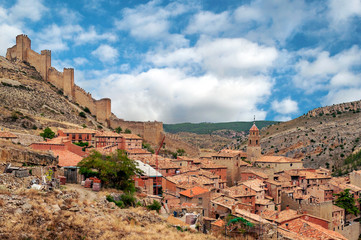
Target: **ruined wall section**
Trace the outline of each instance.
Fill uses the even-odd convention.
[[[64,68],[63,73],[63,88],[64,94],[70,98],[72,100],[73,100],[75,95],[75,91],[74,86],[75,86],[74,81],[74,69],[72,68]]]
[[[63,89],[63,73],[59,72],[59,71],[52,67],[48,69],[48,81],[55,86],[60,89]]]
[[[143,137],[144,140],[148,142],[153,144],[157,144],[161,141],[164,134],[163,127],[163,123],[161,122],[149,122],[129,121],[125,121],[121,119],[118,119],[115,115],[111,115],[110,122],[110,127],[115,129],[115,128],[120,127],[124,130],[126,129],[130,129],[131,130],[133,134],[138,134]]]
[[[75,101],[81,105],[82,106],[89,108],[89,111],[90,109],[92,115],[96,115],[97,113],[96,104],[94,99],[93,99],[91,94],[86,92],[85,90],[76,85],[74,87],[74,93]]]
[[[109,126],[110,125],[110,121],[109,121],[111,114],[111,100],[108,98],[102,98],[104,99],[97,100],[96,103],[96,114],[97,120],[103,123],[105,123]]]

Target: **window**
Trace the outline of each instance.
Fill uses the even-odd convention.
[[[202,198],[198,198],[198,204],[201,205],[202,203]]]

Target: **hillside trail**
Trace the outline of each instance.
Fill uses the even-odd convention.
[[[98,196],[97,192],[92,191],[91,188],[85,188],[82,186],[78,184],[66,184],[65,186],[67,190],[73,190],[79,193],[79,200],[83,201],[87,200],[89,201],[93,201],[97,199],[98,197]]]

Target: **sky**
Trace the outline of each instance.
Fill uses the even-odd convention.
[[[161,121],[165,123],[252,121],[254,116],[259,120],[269,120],[286,121],[300,116],[317,107],[358,100],[361,99],[361,0],[319,0],[315,1],[291,0],[193,0],[165,1],[107,0],[50,1],[34,0],[0,1],[0,55],[5,56],[7,48],[14,46],[16,34],[27,34],[32,42],[32,49],[38,52],[44,49],[52,50],[52,65],[59,70],[71,67],[75,68],[75,83],[89,92],[97,99],[108,97],[112,99],[112,112],[122,119],[144,121]]]

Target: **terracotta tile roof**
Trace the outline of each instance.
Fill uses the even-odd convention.
[[[142,138],[135,134],[119,134],[126,139],[137,139],[141,140]]]
[[[48,139],[45,141],[37,143],[35,144],[48,145],[64,145],[65,142],[70,142],[67,137],[55,137],[57,138],[49,139]]]
[[[287,229],[280,227],[278,227],[277,230],[279,235],[281,235],[278,237],[282,237],[286,239],[299,240],[314,240],[314,238],[311,238],[303,236],[297,233],[291,231]]]
[[[250,173],[260,177],[264,179],[268,179],[268,175],[262,172],[251,170],[247,171],[243,171],[242,173]]]
[[[0,132],[0,138],[17,138],[17,135],[14,134],[10,132]]]
[[[254,122],[252,126],[250,129],[250,131],[259,131],[259,130],[255,124]]]
[[[215,225],[216,226],[221,227],[225,226],[225,222],[222,220],[220,219],[216,221],[211,223],[211,225]]]
[[[179,193],[181,195],[183,195],[187,197],[192,198],[195,196],[208,192],[209,192],[209,190],[201,187],[195,186],[197,187],[194,187],[190,189],[188,189]]]
[[[84,128],[82,129],[60,129],[63,133],[68,134],[68,133],[71,134],[75,134],[73,133],[77,134],[79,133],[86,134],[90,134],[97,133],[97,131],[90,129]]]
[[[98,131],[95,136],[98,137],[119,137],[119,138],[123,136],[115,132],[109,131]]]
[[[239,184],[238,186],[234,186],[227,188],[222,191],[227,192],[228,192],[229,196],[236,197],[234,198],[245,196],[255,196],[255,194],[254,194],[249,191],[244,190]]]
[[[236,204],[238,202],[235,198],[223,195],[222,195],[218,197],[213,199],[214,200],[211,200],[212,203],[220,205],[229,209],[232,209],[232,206]]]
[[[241,157],[247,158],[247,153],[243,151],[239,150],[223,149],[219,152],[228,153],[235,154],[240,156]]]
[[[144,149],[130,149],[125,151],[129,154],[146,154],[150,155],[152,153]]]
[[[265,199],[256,199],[255,202],[255,204],[262,205],[273,205],[274,203],[275,202]]]
[[[262,216],[266,219],[272,221],[279,223],[281,223],[297,217],[300,216],[295,210],[290,209],[288,210],[284,210],[280,212],[274,211],[264,211]]]
[[[257,192],[264,191],[265,189],[265,185],[262,180],[258,179],[252,179],[254,180],[250,180],[243,182],[241,182],[240,185],[244,185],[248,187]]]
[[[280,226],[288,230],[309,238],[321,240],[331,239],[340,240],[344,240],[348,239],[346,238],[339,233],[326,229],[321,226],[304,220],[299,218],[286,222]]]
[[[253,223],[266,223],[264,224],[271,223],[260,216],[256,214],[254,214],[245,210],[241,209],[235,209],[235,213],[234,215],[238,217],[239,216],[245,218],[247,220],[252,222]]]
[[[212,157],[220,157],[233,158],[238,156],[239,157],[247,157],[247,154],[243,152],[230,152],[220,151],[220,152],[212,154]]]
[[[218,165],[211,162],[207,162],[205,163],[201,163],[201,168],[208,169],[226,169],[227,167],[222,165]]]
[[[58,165],[62,167],[67,166],[77,166],[77,164],[84,158],[76,154],[66,150],[52,150],[54,156],[58,156],[59,157],[59,161]]]
[[[282,156],[263,156],[255,160],[255,162],[274,163],[298,163],[302,162],[302,161],[295,159],[290,158]]]

